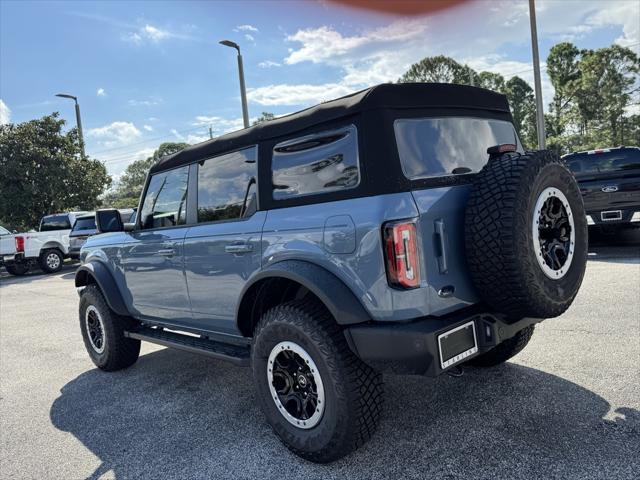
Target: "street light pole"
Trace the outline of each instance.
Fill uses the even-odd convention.
[[[72,99],[75,103],[75,109],[77,125],[79,137],[79,141],[81,150],[82,157],[85,158],[85,146],[83,137],[83,133],[81,120],[80,109],[77,99],[77,97],[71,95],[65,94],[56,94],[57,97]]]
[[[227,40],[223,40],[218,43],[233,48],[237,50],[237,57],[239,76],[241,98],[244,128],[249,128],[249,119],[244,75],[243,63],[242,56],[240,52],[240,48],[238,44],[234,42]]]
[[[530,25],[531,31],[532,52],[534,71],[534,80],[536,104],[536,119],[537,129],[538,149],[546,149],[545,134],[545,127],[542,95],[541,86],[541,80],[537,33],[535,6],[535,0],[529,0]]]

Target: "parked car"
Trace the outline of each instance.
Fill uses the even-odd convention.
[[[330,462],[348,454],[371,438],[382,411],[382,372],[435,376],[458,370],[463,362],[486,367],[503,363],[527,346],[537,322],[562,314],[574,300],[584,275],[587,253],[586,217],[576,180],[555,154],[545,151],[524,153],[516,134],[506,96],[474,87],[445,84],[385,84],[205,142],[158,161],[149,172],[135,224],[123,224],[117,210],[97,211],[98,234],[84,244],[75,283],[80,292],[80,327],[88,355],[101,370],[112,371],[128,367],[138,359],[141,339],[252,367],[258,400],[274,432],[295,453],[314,462]]]
[[[13,259],[5,257],[4,261],[6,270],[13,275],[23,275],[37,264],[45,273],[53,273],[58,271],[62,268],[64,260],[68,255],[69,245],[69,234],[76,218],[88,212],[69,212],[43,216],[41,220],[38,232],[33,231],[15,234],[14,239],[16,250]]]
[[[17,247],[14,235],[8,230],[0,225],[0,265],[4,265],[5,261],[13,261],[15,257],[17,251]]]
[[[89,237],[98,233],[95,222],[95,214],[91,213],[77,218],[69,235],[69,246],[68,257],[79,260],[81,248]],[[123,223],[131,222],[135,217],[135,209],[130,208],[128,209],[121,209],[119,210],[121,217]]]
[[[586,212],[588,225],[598,229],[615,230],[621,228],[640,227],[640,147],[616,147],[571,153],[561,157],[576,177],[582,193]]]

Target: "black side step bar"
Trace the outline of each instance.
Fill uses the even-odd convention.
[[[128,332],[124,333],[126,337],[149,342],[194,353],[203,354],[218,359],[227,361],[242,366],[248,366],[250,362],[250,350],[248,346],[238,346],[211,340],[207,338],[181,334],[156,328],[143,327],[136,331]]]

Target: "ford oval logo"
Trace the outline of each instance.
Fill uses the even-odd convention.
[[[609,193],[615,192],[618,191],[618,187],[616,186],[606,186],[601,188],[602,192]]]

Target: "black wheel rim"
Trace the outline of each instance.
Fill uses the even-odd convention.
[[[86,316],[87,335],[93,348],[100,353],[104,350],[104,343],[105,339],[102,321],[99,312],[92,306],[87,309]]]
[[[292,424],[301,428],[311,428],[319,422],[324,410],[324,388],[317,367],[307,352],[298,345],[292,342],[280,342],[272,351],[268,361],[268,378],[270,390],[280,413]]]
[[[551,278],[558,279],[565,275],[573,257],[575,230],[570,206],[564,194],[554,187],[543,190],[538,200],[534,217],[534,245],[538,262],[545,274]]]

